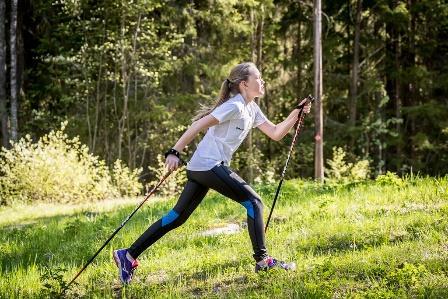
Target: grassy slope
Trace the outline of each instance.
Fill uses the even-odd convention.
[[[112,249],[128,246],[154,221],[158,219],[173,206],[175,199],[153,201],[140,210],[96,260],[78,279],[78,284],[68,296],[145,298],[160,297],[247,297],[260,298],[299,297],[334,298],[357,297],[448,297],[448,179],[409,179],[404,187],[390,186],[379,186],[372,182],[355,186],[331,187],[300,181],[289,181],[284,185],[267,238],[268,247],[272,256],[296,261],[298,268],[296,272],[273,271],[254,275],[249,236],[245,229],[234,235],[201,236],[200,231],[230,223],[244,224],[245,216],[241,206],[215,193],[210,193],[185,225],[167,235],[142,255],[134,284],[120,289],[111,255]],[[36,206],[6,207],[0,209],[0,298],[27,297],[44,297],[47,291],[43,286],[44,282],[58,283],[43,271],[46,266],[68,281],[133,209],[138,200],[71,206],[44,204]],[[269,207],[276,186],[268,186],[256,189]],[[58,266],[66,269],[58,272]]]

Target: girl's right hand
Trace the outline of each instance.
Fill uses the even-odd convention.
[[[165,168],[169,171],[171,172],[176,170],[176,169],[180,167],[181,162],[179,158],[176,156],[171,154],[167,156],[165,163]]]

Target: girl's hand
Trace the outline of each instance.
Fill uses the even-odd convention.
[[[311,103],[309,102],[308,104],[303,107],[303,111],[306,115],[307,114],[310,112],[311,107]],[[304,104],[307,100],[308,99],[305,99],[303,100],[299,103],[297,107],[299,107]]]
[[[165,168],[170,172],[174,171],[178,168],[179,168],[181,163],[180,159],[176,156],[172,154],[171,154],[167,156],[165,163]]]

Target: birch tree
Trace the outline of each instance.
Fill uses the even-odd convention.
[[[11,122],[10,126],[11,132],[11,138],[14,142],[18,140],[18,95],[17,72],[18,68],[17,67],[17,24],[18,4],[18,0],[11,0],[11,12],[10,35],[10,92],[11,108],[10,106],[11,114]]]
[[[5,27],[5,13],[6,9],[5,0],[0,0],[0,112],[1,122],[2,144],[3,147],[8,147],[9,143],[8,124],[7,104],[6,87],[6,50]]]

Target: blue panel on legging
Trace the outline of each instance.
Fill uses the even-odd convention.
[[[173,210],[170,210],[166,215],[162,217],[162,227],[163,227],[171,223],[178,218],[179,214]]]
[[[248,216],[252,218],[253,220],[254,218],[254,210],[253,205],[249,199],[248,201],[240,202],[240,204],[241,204],[246,208]]]

